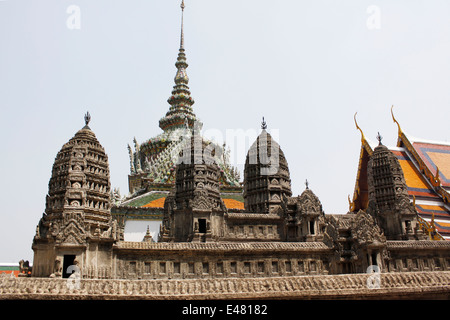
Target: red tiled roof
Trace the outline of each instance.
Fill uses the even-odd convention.
[[[437,169],[439,169],[439,176],[442,186],[446,187],[450,187],[450,145],[446,145],[429,143],[413,142],[412,144],[417,153],[428,168],[432,173],[436,174]]]

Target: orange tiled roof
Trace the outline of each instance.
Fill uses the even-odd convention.
[[[244,209],[244,203],[240,201],[232,199],[223,199],[223,201],[225,205],[228,209]]]
[[[225,206],[229,209],[244,209],[244,203],[240,201],[232,199],[223,199]],[[162,208],[164,207],[165,197],[164,197],[157,199],[150,202],[143,206],[142,207]]]
[[[412,144],[417,153],[432,173],[436,173],[436,170],[439,169],[439,175],[441,182],[442,186],[446,187],[450,187],[450,146],[437,143],[431,143],[413,142]]]
[[[144,207],[160,208],[164,208],[165,199],[167,198],[163,197],[158,199],[157,199],[150,202],[145,205],[141,206]]]
[[[0,270],[0,274],[2,273],[9,274],[13,273],[15,277],[19,277],[17,276],[21,273],[20,272],[19,270]]]
[[[392,150],[393,154],[396,156],[403,171],[406,184],[408,188],[408,192],[411,197],[416,196],[438,199],[438,195],[430,188],[422,174],[418,170],[407,154],[403,151]]]

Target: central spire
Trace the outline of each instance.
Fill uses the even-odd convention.
[[[181,34],[180,45],[180,49],[184,49],[184,9],[185,7],[184,0],[182,0],[181,7],[182,11],[181,24]]]
[[[181,20],[181,33],[180,46],[177,60],[175,64],[177,71],[176,75],[174,79],[175,85],[172,91],[172,95],[169,97],[168,102],[171,106],[165,116],[159,122],[160,128],[165,131],[172,130],[179,128],[186,128],[186,122],[190,128],[193,128],[195,122],[199,122],[194,113],[192,107],[194,100],[190,95],[189,86],[188,88],[189,78],[186,71],[188,66],[186,59],[184,44],[184,11],[185,7],[184,0],[182,0],[181,7],[182,11]]]

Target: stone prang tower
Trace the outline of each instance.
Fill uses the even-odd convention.
[[[75,266],[87,274],[96,273],[91,276],[102,277],[101,273],[107,274],[110,270],[111,248],[118,235],[117,223],[112,220],[110,209],[110,179],[108,159],[104,149],[98,141],[94,133],[89,127],[90,116],[88,112],[85,117],[85,126],[75,134],[73,138],[62,147],[55,159],[49,184],[49,190],[46,199],[46,209],[36,229],[36,234],[33,241],[34,259],[33,276],[60,276],[67,277],[71,274],[75,267],[68,271],[70,266]]]
[[[280,205],[284,198],[292,196],[290,178],[288,164],[283,152],[278,144],[266,130],[267,125],[263,118],[262,127],[262,131],[248,151],[245,164],[244,173],[244,190],[243,194],[245,209],[248,212],[271,213]]]
[[[382,137],[378,134],[379,145],[375,148],[371,157],[368,163],[368,169],[369,203],[368,212],[374,216],[382,229],[387,239],[392,240],[398,240],[419,239],[423,238],[423,234],[419,228],[417,218],[418,214],[414,205],[410,202],[406,184],[402,170],[398,160],[392,152],[385,146],[381,142]]]

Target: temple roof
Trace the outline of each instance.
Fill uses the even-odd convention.
[[[396,146],[387,147],[398,159],[402,169],[410,198],[414,203],[417,211],[425,224],[431,229],[435,228],[438,233],[446,240],[450,240],[450,147],[449,143],[414,138],[404,132],[394,117],[392,118],[398,127],[398,140]],[[357,124],[355,117],[356,128],[361,131],[361,149],[354,194],[352,200],[349,199],[350,211],[355,212],[366,209],[368,205],[367,169],[368,160],[374,149],[374,144],[366,138]]]
[[[168,192],[160,192],[152,191],[141,196],[122,203],[122,205],[145,208],[154,208],[163,209],[165,200],[168,195]],[[234,193],[221,193],[221,197],[227,209],[234,210],[244,210],[244,204],[242,194]]]

